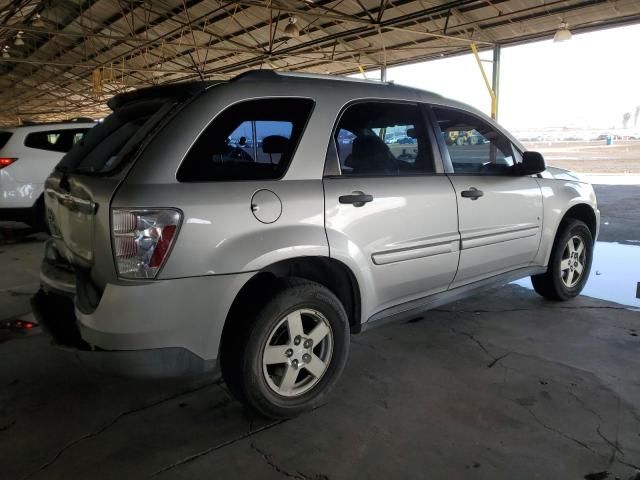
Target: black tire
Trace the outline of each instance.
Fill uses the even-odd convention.
[[[271,418],[289,418],[316,407],[322,404],[342,373],[348,355],[349,343],[349,327],[347,315],[342,304],[332,292],[320,284],[302,279],[292,278],[283,281],[282,286],[270,300],[266,302],[245,334],[244,344],[236,357],[240,368],[234,372],[228,367],[227,374],[239,375],[239,378],[225,378],[234,393],[251,409],[264,416]],[[263,372],[263,353],[273,331],[280,322],[291,313],[300,309],[312,309],[322,314],[329,324],[332,335],[332,352],[325,371],[311,388],[298,396],[293,397],[280,395],[270,387]]]
[[[531,276],[533,287],[538,294],[550,300],[565,301],[575,297],[582,291],[588,279],[593,257],[593,239],[590,231],[586,224],[580,220],[570,219],[561,225],[555,240],[549,261],[548,270],[543,274]],[[583,272],[576,284],[570,287],[563,283],[561,265],[566,246],[572,237],[580,237],[584,245],[585,258]]]

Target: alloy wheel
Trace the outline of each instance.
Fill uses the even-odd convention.
[[[287,397],[295,397],[303,394],[316,385],[325,373],[330,363],[333,352],[334,340],[330,324],[326,317],[316,310],[308,309],[299,309],[290,313],[279,322],[271,331],[263,351],[262,362],[264,378],[269,386],[275,393]]]
[[[564,249],[560,265],[560,273],[563,284],[568,288],[572,288],[578,284],[582,277],[586,266],[586,250],[584,240],[579,236],[572,236],[567,243]]]

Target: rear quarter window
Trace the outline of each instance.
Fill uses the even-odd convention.
[[[315,103],[311,99],[297,98],[269,98],[242,102],[229,107],[214,119],[201,135],[188,153],[177,173],[177,179],[181,182],[194,182],[277,179],[283,176],[289,165]]]
[[[0,149],[2,149],[7,143],[11,137],[12,136],[12,132],[0,131]]]
[[[81,140],[89,128],[83,129],[67,129],[53,130],[34,132],[27,135],[24,143],[26,147],[42,150],[64,153],[68,152],[73,146]]]

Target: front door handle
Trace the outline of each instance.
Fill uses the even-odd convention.
[[[472,186],[469,190],[465,190],[461,192],[461,196],[465,198],[471,198],[472,200],[476,200],[484,195],[484,192]]]
[[[360,191],[355,191],[350,195],[343,195],[338,198],[340,204],[351,204],[356,207],[362,207],[366,203],[373,201],[373,195],[366,194]]]

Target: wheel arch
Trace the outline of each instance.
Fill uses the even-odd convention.
[[[292,258],[276,262],[263,268],[255,273],[243,286],[236,295],[228,312],[222,332],[219,350],[219,356],[224,359],[225,355],[225,349],[237,344],[241,331],[247,328],[265,302],[269,300],[279,287],[279,280],[290,277],[303,278],[323,285],[335,294],[344,306],[349,320],[349,326],[352,333],[360,333],[361,325],[361,299],[360,288],[356,277],[349,267],[339,260],[323,256],[309,256]]]
[[[563,216],[556,230],[554,241],[557,239],[563,225],[569,220],[573,219],[583,221],[590,230],[594,243],[596,239],[598,231],[598,222],[596,214],[592,206],[585,203],[578,203],[567,210]]]
[[[592,206],[586,203],[578,203],[567,210],[562,217],[556,228],[556,232],[553,238],[554,244],[563,227],[569,220],[579,220],[585,223],[589,229],[594,243],[598,234],[598,218]]]
[[[541,265],[548,265],[549,260],[553,250],[565,224],[572,219],[583,221],[590,230],[594,243],[597,236],[599,219],[594,207],[588,203],[580,202],[572,205],[564,212],[560,215],[552,235],[547,237],[547,246],[538,254],[542,256],[539,261]]]

